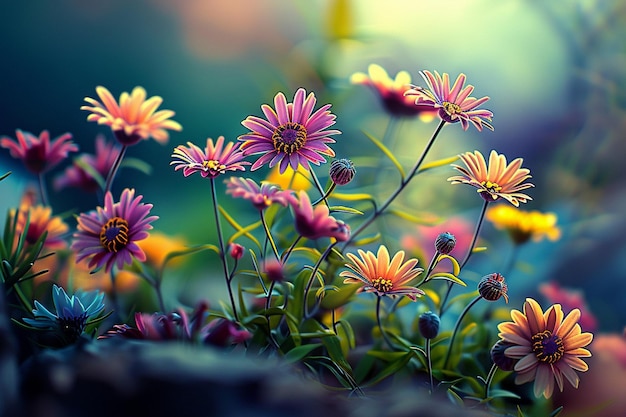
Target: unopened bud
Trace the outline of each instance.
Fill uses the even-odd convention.
[[[441,254],[449,254],[454,248],[456,244],[456,239],[454,235],[448,232],[445,232],[438,235],[435,242],[435,247],[437,251]]]
[[[506,302],[508,303],[508,294],[507,296],[508,289],[505,283],[505,278],[501,274],[497,273],[493,273],[485,276],[479,281],[478,288],[479,293],[481,297],[489,301],[495,301],[504,296]]]
[[[337,185],[343,185],[347,184],[352,181],[355,175],[356,170],[352,161],[348,159],[343,158],[341,159],[336,159],[332,161],[329,173],[331,180]]]
[[[418,322],[418,327],[421,335],[426,339],[432,339],[436,337],[439,331],[440,323],[440,319],[438,315],[430,311],[428,311],[420,315]]]

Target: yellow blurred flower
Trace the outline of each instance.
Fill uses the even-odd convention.
[[[555,241],[559,239],[561,235],[561,231],[557,225],[557,217],[555,213],[548,212],[544,213],[535,210],[531,211],[526,211],[507,205],[496,205],[487,211],[486,218],[493,223],[496,228],[507,231],[516,244],[524,243],[530,239],[537,241],[547,238],[551,241]]]
[[[289,165],[283,174],[279,173],[279,166],[275,165],[267,176],[266,181],[279,186],[284,190],[289,190],[298,191],[302,190],[306,191],[311,187],[311,183],[308,178],[308,171],[300,165],[297,171],[294,171]]]

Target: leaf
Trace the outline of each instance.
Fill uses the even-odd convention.
[[[406,176],[404,170],[399,162],[395,157],[391,151],[380,141],[373,136],[367,133],[368,132],[363,132],[382,152],[388,157],[398,170],[401,176],[402,180],[404,180]]]
[[[7,172],[1,176],[0,177],[0,181],[1,181],[8,177],[8,176],[13,172],[9,171]]]
[[[327,350],[328,354],[334,363],[335,363],[347,372],[352,372],[351,367],[344,356],[340,341],[338,337],[334,335],[322,338],[322,342]]]
[[[371,243],[373,243],[377,241],[381,238],[381,234],[380,233],[376,233],[375,235],[368,237],[362,238],[353,242],[353,246],[358,247],[365,246]]]
[[[222,207],[218,205],[218,208],[220,213],[226,220],[235,230],[240,231],[244,228],[235,221]],[[258,240],[251,234],[249,232],[245,232],[244,235],[254,242],[257,246],[257,247],[261,248],[262,247]]]
[[[361,215],[365,214],[361,211],[350,207],[344,206],[332,206],[328,208],[331,213],[337,212],[348,213]]]
[[[411,359],[414,355],[414,352],[397,352],[403,354],[394,361],[390,363],[383,369],[377,373],[375,377],[371,380],[367,382],[366,386],[370,386],[374,385],[388,377],[396,373],[406,367],[406,365]]]
[[[453,268],[453,275],[458,277],[460,273],[460,267],[458,261],[453,257],[449,255],[445,254],[440,254],[437,260],[438,265],[440,261],[444,259],[448,259],[452,264]]]
[[[564,406],[560,406],[552,412],[549,416],[550,417],[558,417],[556,416],[560,415],[564,408]]]
[[[179,251],[175,251],[168,253],[163,262],[162,267],[163,269],[167,263],[172,259],[176,257],[188,255],[206,250],[213,250],[216,254],[220,255],[220,250],[215,245],[209,244],[205,244],[203,245],[195,246]]]
[[[424,172],[424,171],[450,164],[456,161],[459,157],[460,156],[455,156],[451,157],[445,158],[442,159],[423,164],[418,171],[418,173]]]
[[[359,285],[347,285],[340,287],[335,291],[328,292],[325,296],[321,302],[321,307],[328,310],[340,307],[348,303],[352,298],[355,293],[359,287]]]
[[[387,213],[394,215],[400,218],[411,222],[420,225],[424,225],[431,226],[437,224],[440,219],[432,214],[423,214],[422,216],[412,215],[408,213],[401,210],[395,209],[388,209]]]
[[[254,230],[260,226],[262,226],[262,224],[261,220],[260,220],[245,227],[244,227],[236,232],[228,239],[228,243],[232,243],[233,242],[238,238],[243,235],[246,235],[253,230]]]
[[[520,399],[522,398],[518,395],[510,391],[502,389],[491,389],[489,392],[489,397],[492,398],[509,398]]]
[[[144,161],[140,159],[136,158],[125,158],[121,164],[121,167],[130,168],[134,168],[147,175],[150,175],[152,170],[151,166]]]
[[[457,393],[452,390],[452,388],[448,388],[447,393],[449,399],[458,406],[460,407],[464,407],[464,404],[462,399]]]
[[[80,158],[74,160],[74,164],[76,165],[88,173],[97,183],[100,189],[104,191],[105,185],[105,180],[99,172],[91,165],[84,160]]]
[[[349,194],[341,193],[337,193],[333,192],[329,198],[332,198],[345,201],[363,201],[361,200],[375,201],[375,199],[370,194],[364,193]]]
[[[303,359],[311,352],[322,345],[321,343],[314,343],[310,344],[298,346],[288,351],[284,356],[284,360],[288,363],[293,363],[298,362]]]
[[[439,272],[431,275],[428,280],[444,280],[452,282],[465,287],[467,286],[464,282],[457,277],[452,274],[443,272]]]

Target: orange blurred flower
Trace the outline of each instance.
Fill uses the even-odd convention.
[[[491,221],[497,229],[506,230],[516,244],[526,243],[531,237],[533,241],[539,241],[546,237],[551,241],[555,241],[559,239],[561,235],[560,229],[556,226],[557,220],[556,214],[548,212],[544,213],[535,210],[531,211],[526,211],[507,205],[496,205],[488,210],[486,214],[487,220]]]

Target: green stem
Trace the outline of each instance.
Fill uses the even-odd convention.
[[[394,349],[393,345],[389,339],[382,325],[380,312],[381,308],[381,304],[382,296],[377,296],[376,313],[377,324],[378,326],[382,336],[385,342],[392,350]]]
[[[218,204],[215,183],[215,179],[211,177],[211,193],[214,212],[214,216],[218,238],[221,259],[228,292],[235,321],[239,322],[239,319],[231,286],[231,278],[226,257],[225,247],[219,214]]]
[[[316,311],[310,312],[308,310],[308,295],[312,286],[313,282],[315,281],[315,277],[320,266],[323,261],[329,254],[336,243],[331,243],[326,249],[315,264],[314,268],[305,288],[303,302],[303,317],[306,319],[310,318]]]
[[[343,250],[365,229],[385,211],[388,207],[403,190],[416,174],[433,144],[434,144],[435,140],[446,122],[442,120],[439,124],[428,142],[421,155],[409,173],[401,181],[398,187],[388,198],[383,204],[378,207],[369,218],[359,225],[359,227],[352,232],[351,237],[344,243]]]
[[[434,386],[432,368],[431,347],[431,339],[427,337],[426,341],[425,348],[428,370],[430,382],[430,393],[431,395],[434,391]]]
[[[493,379],[498,369],[498,366],[494,363],[491,367],[490,371],[489,372],[485,381],[485,395],[484,399],[489,398],[490,390]]]
[[[127,145],[123,145],[116,159],[107,176],[105,184],[104,195],[111,190],[111,187],[115,176],[118,170],[125,155],[127,149]]]
[[[41,203],[44,206],[48,206],[48,198],[46,190],[45,179],[44,174],[43,172],[38,174],[39,189],[40,193]]]
[[[446,369],[448,364],[449,360],[453,347],[454,342],[462,321],[465,316],[473,305],[477,303],[483,297],[479,295],[466,306],[459,316],[455,325],[450,341],[444,362],[443,369]]]
[[[266,236],[272,248],[274,254],[277,260],[280,260],[280,256],[276,246],[275,241],[274,241],[267,223],[264,215],[264,211],[260,210],[260,218],[266,234]]]
[[[323,201],[327,204],[327,200],[326,200],[332,193],[336,187],[336,185],[333,181],[331,184],[322,197],[321,197],[316,201],[313,203],[311,204],[314,206],[318,204]]]
[[[312,167],[310,167],[309,171],[311,175],[313,181],[316,187],[322,196],[320,200],[324,201],[324,204],[328,206],[328,202],[326,198],[327,194],[319,181]]]
[[[298,236],[287,250],[283,252],[280,258],[280,259],[284,265],[285,264],[298,243],[302,238],[302,237],[303,236],[299,235]]]

